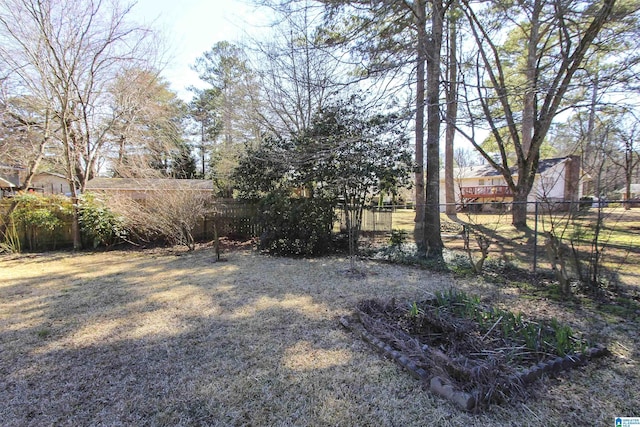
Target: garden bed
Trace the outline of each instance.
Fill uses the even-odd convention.
[[[433,392],[452,401],[464,410],[476,411],[495,403],[502,403],[527,396],[527,386],[546,374],[555,375],[585,363],[590,359],[608,354],[606,348],[593,346],[567,326],[562,325],[555,320],[544,322],[524,319],[522,314],[483,306],[478,298],[469,296],[461,292],[450,291],[436,294],[434,299],[400,307],[394,299],[387,303],[377,300],[365,300],[358,303],[354,316],[341,318],[341,323],[405,368]]]

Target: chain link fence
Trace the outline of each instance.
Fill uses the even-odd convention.
[[[640,211],[636,202],[614,202],[587,200],[573,202],[551,201],[527,202],[527,227],[516,228],[512,224],[512,203],[495,203],[456,205],[455,214],[444,214],[446,205],[440,205],[441,217],[441,233],[445,249],[456,254],[476,260],[484,256],[488,262],[513,265],[534,273],[545,271],[564,275],[570,280],[595,280],[595,275],[603,276],[597,280],[614,281],[623,276],[626,282],[639,282],[640,267],[636,267],[640,258]],[[393,209],[393,228],[412,232],[415,213],[414,209]],[[486,254],[482,253],[486,245]]]

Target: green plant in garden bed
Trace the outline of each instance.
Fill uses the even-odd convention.
[[[412,317],[417,317],[421,312],[419,308],[418,307],[417,302],[414,301],[411,305],[409,311],[409,316]]]
[[[587,347],[587,342],[576,334],[569,326],[563,325],[554,318],[549,321],[539,321],[525,320],[522,313],[516,313],[499,308],[487,308],[482,305],[479,297],[469,295],[461,291],[450,289],[446,291],[437,292],[431,304],[440,317],[446,315],[458,318],[473,320],[477,325],[483,341],[487,339],[501,339],[513,349],[515,358],[523,358],[523,350],[540,360],[549,355],[564,356],[571,353],[578,353],[584,351]],[[421,309],[426,311],[426,307],[412,307],[411,312],[419,313]]]

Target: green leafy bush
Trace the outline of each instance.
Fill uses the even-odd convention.
[[[271,254],[287,256],[309,256],[327,254],[332,248],[332,229],[335,217],[334,210],[334,203],[330,200],[319,198],[293,198],[283,192],[273,192],[266,196],[260,203],[260,212],[258,220],[264,231],[260,237],[258,248]]]
[[[61,230],[65,225],[69,223],[72,213],[72,205],[70,201],[67,197],[55,195],[46,196],[32,193],[27,193],[14,196],[14,202],[18,204],[11,214],[11,220],[16,227],[21,230],[26,242],[26,246],[31,250],[44,249],[48,247],[55,247]]]
[[[402,248],[402,246],[406,243],[408,239],[408,235],[407,231],[398,229],[393,229],[390,238],[389,243],[391,247],[395,247]]]
[[[104,202],[91,193],[87,193],[80,198],[79,205],[79,221],[82,233],[84,239],[89,241],[94,248],[103,245],[108,247],[127,239],[128,235],[124,218],[118,215],[109,209]]]

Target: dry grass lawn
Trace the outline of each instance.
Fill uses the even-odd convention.
[[[586,312],[582,326],[607,338],[614,356],[555,378],[546,378],[535,384],[537,397],[529,401],[493,407],[485,414],[461,413],[451,404],[424,391],[419,382],[339,326],[338,317],[349,313],[359,299],[377,297],[411,301],[424,298],[431,292],[453,286],[481,294],[494,303],[518,304],[517,290],[485,284],[455,282],[452,277],[414,268],[364,262],[358,264],[367,276],[356,279],[345,274],[349,261],[339,258],[296,260],[262,256],[246,251],[227,253],[227,262],[214,263],[212,251],[204,249],[189,253],[166,250],[72,254],[58,253],[0,258],[0,426],[84,425],[212,425],[283,426],[293,425],[362,426],[613,425],[614,416],[640,416],[640,384],[637,323],[626,324],[622,319],[594,320]],[[551,302],[537,301],[536,311],[553,310]],[[532,304],[525,302],[521,307],[526,311]]]
[[[637,261],[640,250],[640,209],[625,210],[621,207],[604,208],[601,213],[603,226],[598,242],[602,252],[602,265],[608,269],[608,276],[628,285],[640,285],[640,265]],[[484,234],[492,241],[489,248],[490,258],[497,260],[501,259],[528,270],[532,269],[534,257],[533,233],[515,229],[511,224],[511,213],[495,214],[488,213],[472,214],[460,212],[453,219],[441,213],[441,222],[445,224],[454,222],[470,224],[482,227]],[[544,244],[546,239],[545,232],[549,230],[553,222],[558,235],[569,245],[572,227],[567,225],[568,219],[567,214],[558,212],[552,217],[540,211],[538,225],[538,241],[537,268],[542,270],[550,268]],[[582,226],[584,243],[581,249],[585,258],[590,249],[591,234],[598,215],[597,209],[590,209],[582,214],[581,218],[575,222]],[[393,212],[392,228],[406,231],[411,237],[414,227],[415,210],[399,209]],[[463,251],[463,239],[445,231],[443,238],[445,247],[452,250]],[[532,229],[535,225],[535,215],[529,214],[528,224]],[[477,245],[472,238],[471,246],[477,250]],[[571,264],[569,256],[567,262]]]

